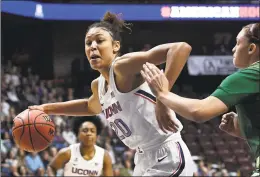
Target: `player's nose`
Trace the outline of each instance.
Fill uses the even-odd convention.
[[[92,49],[90,50],[96,50],[97,48],[97,42],[95,41],[94,40],[91,44],[90,48]]]
[[[232,50],[233,53],[235,53],[236,47],[236,45]]]

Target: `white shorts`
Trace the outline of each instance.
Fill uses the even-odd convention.
[[[185,144],[182,139],[177,140],[171,140],[160,145],[158,147],[147,150],[140,150],[136,152],[134,161],[136,165],[134,171],[133,176],[169,176],[173,177],[182,176],[192,176],[195,171],[194,164],[193,160],[192,160],[190,152]]]

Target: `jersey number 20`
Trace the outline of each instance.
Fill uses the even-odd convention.
[[[114,122],[110,122],[111,129],[112,128],[115,132],[116,134],[120,139],[121,140],[125,139],[125,137],[129,137],[132,133],[128,126],[120,119],[115,119]],[[122,133],[122,135],[119,135],[119,133],[118,128]]]

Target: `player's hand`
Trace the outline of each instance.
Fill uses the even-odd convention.
[[[164,133],[167,133],[167,131],[174,132],[174,133],[177,132],[180,126],[180,123],[178,119],[176,119],[176,118],[169,108],[164,105],[158,100],[157,99],[155,111],[156,115],[156,118],[160,128]]]
[[[152,91],[154,95],[158,96],[161,93],[168,93],[169,91],[169,84],[168,80],[162,70],[159,70],[155,65],[150,63],[147,63],[143,65],[143,70],[141,70],[141,74],[142,76],[148,84]]]
[[[221,130],[226,132],[230,134],[234,134],[236,131],[235,122],[237,118],[237,114],[233,112],[231,112],[224,114],[222,117],[221,122],[219,126],[219,127]]]
[[[44,105],[34,105],[32,106],[28,106],[28,109],[33,110],[39,110],[45,112]]]

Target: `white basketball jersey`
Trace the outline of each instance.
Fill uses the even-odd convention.
[[[141,85],[135,89],[127,93],[122,93],[117,90],[114,77],[113,65],[116,60],[112,64],[109,74],[110,84],[106,93],[105,90],[105,79],[101,74],[98,80],[98,89],[99,97],[103,112],[105,116],[111,127],[122,141],[125,145],[132,149],[140,148],[143,149],[162,143],[169,138],[181,138],[180,132],[183,127],[179,121],[180,127],[179,132],[175,133],[170,132],[166,134],[160,129],[156,119],[155,113],[155,109],[156,99],[146,82]],[[174,112],[172,110],[172,114],[176,117]]]
[[[101,176],[102,174],[104,157],[104,153],[105,153],[104,149],[95,145],[95,153],[94,157],[90,160],[85,160],[82,156],[80,152],[80,143],[76,144],[70,145],[71,155],[71,157],[68,163],[65,164],[64,171],[64,176]]]

